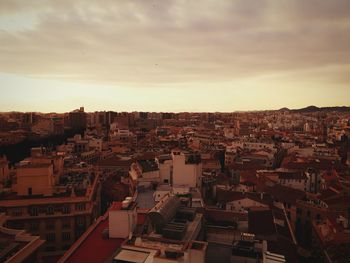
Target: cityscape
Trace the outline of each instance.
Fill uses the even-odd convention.
[[[302,263],[349,263],[350,253],[350,0],[280,0],[225,1],[213,0],[158,0],[44,1],[0,0],[0,263]]]
[[[274,111],[219,113],[191,113],[117,112],[111,111],[85,112],[84,107],[64,114],[11,112],[0,114],[0,149],[2,155],[0,165],[1,196],[0,203],[2,228],[0,228],[2,262],[235,262],[346,262],[350,249],[349,203],[350,179],[350,107],[319,108],[312,106],[297,110],[282,109]]]

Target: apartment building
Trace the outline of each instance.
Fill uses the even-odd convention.
[[[49,164],[29,163],[17,168],[17,177],[12,190],[4,192],[0,201],[0,211],[5,214],[8,218],[6,226],[10,228],[25,230],[34,235],[38,236],[46,242],[40,254],[40,257],[44,262],[46,257],[56,257],[62,254],[81,236],[100,213],[100,193],[99,174],[90,168],[81,168],[75,171],[70,171],[66,174],[61,176],[59,182],[55,184],[53,164]]]

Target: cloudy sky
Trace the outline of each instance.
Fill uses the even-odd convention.
[[[46,0],[0,0],[0,111],[18,110],[29,111],[64,112],[83,106],[89,111],[102,110],[131,111],[135,110],[154,111],[222,111],[276,109],[283,107],[297,108],[312,105],[323,106],[350,105],[350,0],[254,0],[101,0],[97,1],[69,0],[50,1]]]

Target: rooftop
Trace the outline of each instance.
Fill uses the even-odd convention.
[[[154,159],[149,159],[147,160],[139,160],[137,161],[140,166],[141,166],[142,172],[147,172],[158,171],[159,169],[157,164]]]
[[[278,184],[272,185],[274,186],[264,188],[264,192],[268,193],[269,194],[276,200],[281,201],[279,202],[284,202],[292,204],[295,204],[297,199],[301,199],[306,195],[303,191],[283,186]]]
[[[39,236],[33,236],[27,233],[23,230],[16,230],[3,227],[7,219],[3,214],[0,214],[0,262],[21,262],[38,250],[44,243],[46,241],[41,240]]]
[[[94,224],[90,226],[86,232],[82,235],[64,255],[58,262],[60,263],[67,262],[87,262],[102,263],[112,256],[115,251],[120,247],[124,239],[121,239],[104,237],[103,232],[106,229],[108,229],[108,211],[104,216],[100,217]]]
[[[39,205],[47,205],[48,203],[52,204],[71,203],[89,201],[93,194],[96,189],[98,183],[99,177],[94,175],[90,176],[87,174],[80,174],[80,177],[74,177],[70,180],[64,182],[64,184],[56,185],[56,190],[64,190],[55,193],[51,196],[38,195],[26,196],[20,196],[13,192],[7,193],[2,195],[0,201],[0,206],[7,207],[15,206],[20,207],[20,206]],[[83,182],[88,176],[91,180],[89,186],[84,186]],[[72,189],[74,189],[74,193],[72,193]]]

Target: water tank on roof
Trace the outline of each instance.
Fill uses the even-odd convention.
[[[165,195],[156,205],[156,206],[151,209],[148,213],[148,215],[150,219],[153,224],[158,226],[161,227],[170,222],[174,217],[180,207],[181,203],[179,198],[177,196],[173,195]]]

